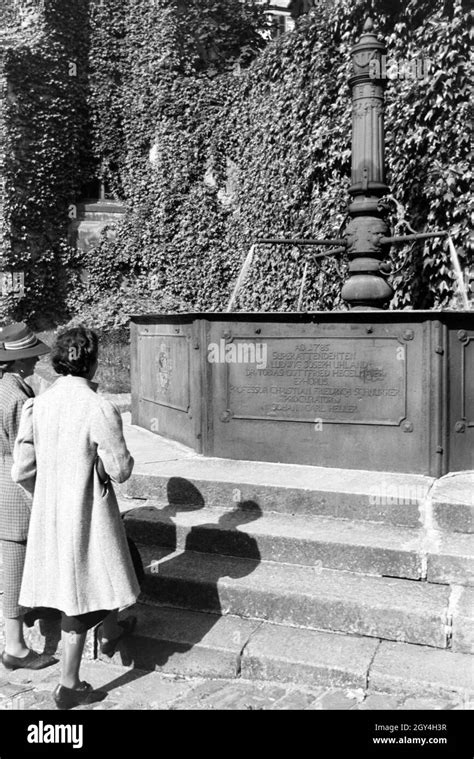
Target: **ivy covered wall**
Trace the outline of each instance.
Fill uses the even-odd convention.
[[[347,85],[351,46],[361,33],[366,7],[344,0],[320,5],[297,23],[297,29],[269,45],[239,77],[227,66],[209,68],[209,62],[183,53],[173,36],[178,17],[167,7],[169,28],[157,19],[157,9],[132,14],[132,26],[125,17],[127,51],[121,148],[121,183],[130,210],[115,243],[104,243],[94,261],[91,289],[82,295],[92,303],[114,282],[109,301],[115,315],[123,308],[224,309],[251,242],[258,236],[328,236],[337,233],[345,218],[350,169],[350,99]],[[376,0],[374,6],[380,32],[387,40],[390,60],[430,59],[432,69],[425,80],[390,79],[387,89],[387,169],[393,193],[404,208],[408,222],[417,230],[450,229],[466,270],[474,263],[467,243],[469,170],[467,64],[468,48],[467,7],[458,0],[413,0],[407,3]],[[394,283],[398,292],[392,307],[431,308],[455,306],[453,276],[445,241],[393,249]],[[261,248],[237,305],[242,309],[295,309],[305,260],[298,251],[286,248]],[[310,310],[342,307],[339,296],[345,263],[329,260],[320,267],[310,264],[304,307]]]
[[[129,210],[115,245],[105,240],[100,249],[91,251],[83,263],[89,272],[87,287],[71,291],[70,310],[80,312],[81,318],[93,319],[100,300],[102,319],[112,326],[126,322],[129,311],[197,308],[197,293],[204,285],[206,270],[219,278],[218,287],[209,280],[209,307],[218,308],[236,263],[226,263],[225,237],[230,210],[222,208],[215,190],[204,183],[214,125],[220,122],[229,91],[240,88],[242,80],[233,73],[245,69],[267,44],[259,32],[268,25],[261,6],[251,1],[244,5],[238,0],[203,0],[195,1],[158,0],[154,2],[104,0],[92,7],[90,73],[92,118],[94,123],[95,155],[114,192],[125,199]]]
[[[259,7],[234,0],[91,0],[90,7],[74,3],[74,17],[61,38],[57,22],[45,34],[41,57],[50,79],[29,82],[40,89],[28,103],[25,95],[23,121],[15,118],[23,140],[30,128],[41,149],[49,138],[52,151],[35,151],[35,171],[28,172],[17,159],[15,241],[20,256],[21,226],[28,228],[28,260],[51,274],[44,287],[29,292],[24,313],[46,312],[50,291],[66,314],[110,327],[126,323],[128,313],[140,310],[224,309],[251,242],[260,235],[308,236],[336,234],[345,219],[350,168],[350,99],[347,84],[350,48],[361,32],[366,5],[343,0],[323,3],[298,21],[296,30],[265,46],[258,32],[264,22]],[[372,5],[391,59],[429,58],[433,68],[426,80],[390,79],[387,90],[387,148],[388,182],[415,230],[450,229],[466,270],[474,261],[467,243],[468,163],[468,41],[467,6],[460,0],[374,0]],[[115,240],[105,240],[81,261],[63,246],[67,208],[86,175],[105,178],[114,195],[124,199],[129,210]],[[397,294],[394,307],[445,307],[453,304],[454,285],[445,242],[431,242],[393,251]],[[243,309],[294,310],[304,263],[298,250],[265,248],[259,251],[237,306]],[[328,260],[321,269],[314,263],[310,265],[305,309],[341,307],[339,296],[345,263]],[[58,57],[46,51],[63,44],[67,33],[79,60],[88,57],[88,72],[71,91]],[[53,277],[53,263],[60,260],[69,266],[65,281]],[[57,114],[56,123],[44,105],[51,91],[61,94],[52,100]],[[48,228],[57,242],[50,246],[43,235]],[[11,59],[12,74],[19,55],[17,50]],[[27,125],[36,108],[35,127]],[[85,266],[90,277],[80,276]]]
[[[4,261],[9,269],[23,271],[25,276],[25,298],[14,308],[13,303],[7,304],[17,318],[28,318],[37,324],[67,316],[65,304],[69,284],[66,267],[74,253],[67,248],[67,227],[69,219],[69,207],[75,202],[88,171],[89,149],[89,133],[87,101],[88,83],[88,0],[77,0],[72,4],[56,0],[17,3],[22,33],[19,43],[7,50],[4,59],[4,73],[8,88],[4,117],[5,131],[5,194],[4,217],[5,238]]]

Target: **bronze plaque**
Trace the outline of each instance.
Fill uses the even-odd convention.
[[[143,385],[143,400],[184,412],[188,412],[190,405],[190,368],[188,340],[185,335],[175,336],[164,334],[154,334],[149,336],[140,335],[141,346],[140,353],[140,373]]]
[[[231,416],[236,419],[357,424],[390,425],[398,426],[407,416],[407,347],[395,337],[332,337],[268,338],[262,343],[258,352],[239,350],[239,346],[251,342],[245,338],[234,338],[234,356],[258,355],[258,361],[232,362],[227,363],[227,408]]]

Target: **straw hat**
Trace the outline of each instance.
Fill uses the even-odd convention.
[[[16,323],[4,327],[0,327],[0,363],[5,363],[38,356],[43,355],[50,352],[50,348],[44,343],[23,323]]]

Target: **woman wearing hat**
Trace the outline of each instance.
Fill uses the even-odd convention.
[[[27,495],[12,479],[13,451],[24,403],[35,394],[25,380],[33,375],[35,366],[40,356],[50,351],[25,324],[19,323],[0,328],[0,536],[3,558],[3,614],[5,622],[5,648],[1,658],[3,665],[10,669],[39,669],[55,662],[51,657],[37,654],[26,646],[23,632],[24,610],[18,603],[26,551],[26,542],[30,518],[31,502]]]

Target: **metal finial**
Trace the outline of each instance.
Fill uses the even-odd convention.
[[[364,24],[363,31],[365,32],[369,32],[373,30],[373,22],[371,18],[369,17],[368,16]]]

